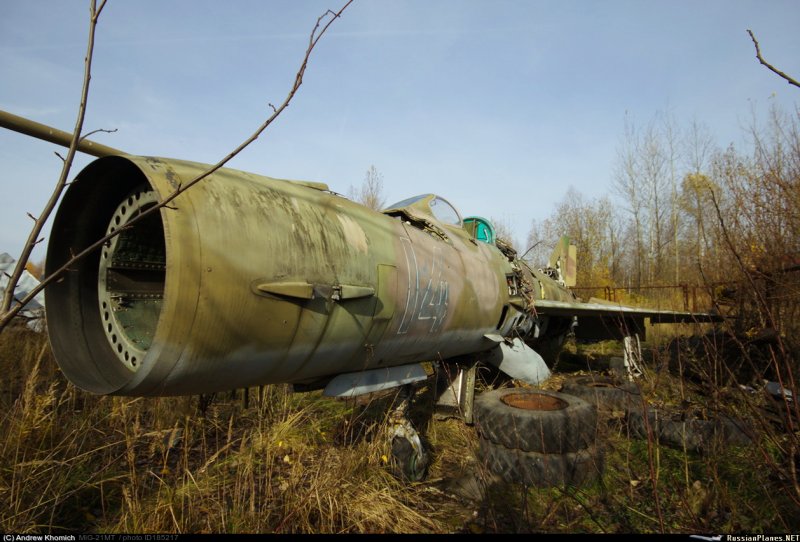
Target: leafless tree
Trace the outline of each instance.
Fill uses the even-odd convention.
[[[552,252],[559,235],[553,222],[552,216],[542,220],[532,220],[528,234],[526,244],[526,251],[523,255],[524,259],[531,263],[532,267],[542,267],[547,264],[550,253]]]
[[[379,211],[383,209],[386,203],[385,197],[383,193],[383,176],[373,164],[366,171],[364,180],[361,186],[357,189],[351,185],[348,194],[349,198],[362,204],[374,210]]]
[[[663,120],[663,129],[669,185],[670,197],[669,205],[670,211],[670,226],[672,230],[673,256],[674,280],[676,284],[680,283],[680,273],[681,267],[679,230],[680,232],[680,222],[678,188],[678,157],[680,144],[679,139],[680,135],[674,119],[671,115],[666,115]]]
[[[490,216],[490,221],[494,228],[496,238],[501,239],[510,245],[514,250],[519,251],[519,247],[514,235],[513,230],[507,220],[503,219],[496,219]]]
[[[656,125],[651,124],[645,132],[641,141],[639,158],[642,177],[647,196],[647,207],[649,212],[648,229],[649,239],[648,282],[653,283],[664,270],[664,247],[669,240],[665,233],[666,220],[668,205],[668,160],[666,148],[662,135]]]
[[[626,119],[624,137],[618,153],[613,187],[630,219],[629,227],[631,243],[634,247],[634,287],[646,283],[680,281],[681,265],[681,219],[679,191],[679,179],[683,178],[681,132],[670,115],[659,113],[644,129],[638,130],[630,121]]]
[[[645,196],[638,164],[638,135],[635,128],[630,120],[626,118],[623,140],[617,154],[617,162],[613,186],[615,191],[623,203],[624,209],[630,214],[632,221],[632,235],[634,243],[634,286],[641,286],[643,282],[643,266],[645,259],[644,240]]]
[[[563,235],[567,235],[577,248],[580,262],[577,277],[578,285],[583,286],[606,285],[613,282],[612,278],[618,269],[619,255],[619,229],[613,206],[607,197],[593,202],[588,200],[571,186],[550,217],[541,222],[533,222],[528,237],[528,247],[534,246],[537,242],[534,264],[541,265],[546,262],[557,240]]]

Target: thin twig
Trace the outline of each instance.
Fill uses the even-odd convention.
[[[760,63],[779,76],[785,80],[790,84],[795,86],[800,87],[800,83],[792,77],[777,69],[767,62],[762,57],[759,44],[754,35],[752,31],[748,29],[747,31],[751,38],[754,44],[756,51],[756,57]]]
[[[114,133],[118,131],[116,128],[114,129],[97,129],[89,132],[83,135],[80,139],[81,142],[90,136],[93,135],[97,133]]]

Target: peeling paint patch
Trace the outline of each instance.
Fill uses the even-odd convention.
[[[358,223],[348,216],[340,214],[338,214],[337,217],[342,226],[344,236],[350,245],[362,253],[366,253],[368,249],[367,239],[364,231]]]
[[[166,168],[165,175],[166,178],[171,187],[175,190],[179,190],[180,184],[176,178],[176,173],[170,168]]]

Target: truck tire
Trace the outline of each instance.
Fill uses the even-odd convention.
[[[502,477],[505,481],[538,487],[575,486],[586,485],[599,479],[604,469],[604,455],[602,449],[594,446],[573,453],[553,454],[545,454],[534,452],[527,452],[517,449],[510,449],[481,437],[479,445],[480,458],[483,464],[492,472]]]
[[[726,416],[720,416],[706,420],[702,419],[680,419],[680,415],[671,415],[667,412],[655,409],[649,409],[644,413],[640,411],[629,411],[627,415],[628,426],[631,437],[638,438],[647,438],[647,427],[644,420],[646,415],[650,431],[661,443],[674,448],[681,449],[685,446],[687,450],[698,452],[709,452],[721,446],[741,446],[750,444],[752,439],[742,421]]]
[[[635,384],[631,382],[620,382],[610,377],[598,376],[586,376],[568,380],[563,384],[561,392],[579,397],[595,405],[599,410],[608,411],[621,411],[634,410],[641,405],[641,393]]]
[[[594,406],[577,397],[556,392],[521,388],[505,388],[481,393],[474,401],[475,420],[479,433],[486,439],[507,448],[546,454],[572,453],[586,448],[594,443],[596,434],[597,410]]]

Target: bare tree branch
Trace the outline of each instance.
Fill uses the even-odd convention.
[[[85,116],[91,73],[95,34],[95,30],[98,18],[105,4],[105,0],[102,1],[100,7],[96,7],[96,0],[90,0],[90,21],[87,50],[85,58],[84,76],[77,119],[67,157],[63,159],[62,169],[58,180],[50,197],[38,219],[34,219],[34,224],[3,295],[2,302],[0,306],[0,331],[20,309],[20,305],[14,311],[11,306],[14,300],[14,291],[23,273],[26,264],[37,243],[36,240],[39,236],[48,218],[54,209],[65,187],[69,173],[79,142]]]
[[[173,192],[156,205],[149,208],[130,221],[123,227],[103,237],[71,258],[68,262],[45,278],[22,299],[19,305],[4,307],[0,312],[0,333],[16,314],[31,300],[48,285],[57,280],[75,263],[102,246],[108,241],[133,226],[139,221],[164,207],[184,192],[221,168],[260,136],[276,119],[286,109],[303,82],[303,77],[311,55],[318,42],[332,24],[354,0],[349,0],[336,12],[329,10],[319,17],[310,34],[307,48],[295,78],[294,83],[283,102],[276,108],[270,104],[273,112],[248,138],[222,159],[207,170]],[[70,162],[79,138],[74,136],[69,156]],[[37,238],[33,233],[29,239],[29,249],[23,261],[27,260],[35,243],[31,244],[30,239]],[[90,45],[93,44],[93,31],[99,9],[93,17],[92,33],[90,35]],[[84,89],[88,89],[89,73],[86,72]],[[60,194],[67,175],[62,173],[61,183]],[[24,268],[24,263],[18,262],[17,269]],[[10,282],[6,294],[14,288]],[[81,103],[85,107],[85,92]],[[80,131],[80,127],[76,127],[76,136]],[[41,229],[41,224],[36,223],[39,227],[37,234]],[[91,58],[91,49],[87,58]],[[106,1],[101,4],[101,10]],[[80,120],[82,125],[83,116]],[[40,219],[43,225],[44,220]]]
[[[754,35],[752,31],[748,29],[747,31],[751,38],[754,44],[756,51],[756,56],[760,63],[779,76],[784,79],[790,84],[795,86],[800,87],[800,83],[792,77],[777,69],[770,64],[765,61],[761,54],[760,48],[759,44]]]

